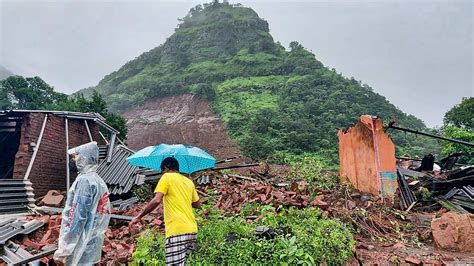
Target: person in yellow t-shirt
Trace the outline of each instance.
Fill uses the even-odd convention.
[[[192,208],[200,208],[199,197],[197,193],[193,181],[179,173],[179,163],[175,158],[169,157],[162,161],[161,165],[162,175],[155,190],[155,196],[138,216],[134,217],[130,224],[137,223],[146,215],[152,211],[163,202],[163,206],[166,242],[165,246],[166,260],[166,265],[184,265],[187,258],[191,252],[195,249],[197,229],[197,225]]]

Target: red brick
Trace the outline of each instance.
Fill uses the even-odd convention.
[[[64,191],[66,188],[66,173],[67,169],[66,158],[65,125],[64,118],[52,115],[49,115],[42,141],[40,146],[29,177],[33,185],[34,192],[36,197],[43,196],[49,190],[55,189]],[[38,139],[44,119],[45,114],[39,113],[29,113],[24,119],[21,130],[20,146],[16,156],[13,179],[23,179],[32,156],[33,152],[28,151],[29,143],[32,142],[36,143]],[[69,146],[74,147],[89,142],[89,138],[83,120],[74,120],[70,119],[68,122],[69,128]],[[88,123],[94,139],[100,144],[104,143],[99,134],[99,126],[96,122],[89,121]],[[71,184],[76,176],[71,175]]]

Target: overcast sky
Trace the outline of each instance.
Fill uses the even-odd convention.
[[[367,84],[405,112],[419,117],[430,126],[441,125],[444,113],[464,97],[474,96],[473,49],[473,5],[470,0],[420,1],[399,0],[357,1],[353,0],[309,1],[237,1],[252,8],[261,16],[268,21],[273,38],[287,47],[290,41],[296,40],[315,54],[318,60],[348,77],[353,77]],[[185,16],[189,9],[202,1],[12,1],[0,0],[0,64],[16,74],[27,76],[39,76],[60,91],[70,93],[82,88],[96,85],[104,76],[116,70],[126,62],[164,42],[167,37],[172,34],[178,22],[177,18]]]

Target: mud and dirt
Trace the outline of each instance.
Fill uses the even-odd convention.
[[[239,148],[228,136],[222,120],[215,114],[211,110],[207,101],[194,96],[190,94],[181,94],[183,95],[170,96],[151,100],[143,105],[127,111],[122,115],[127,119],[128,135],[128,139],[127,143],[131,149],[137,150],[150,145],[156,145],[162,143],[172,144],[177,143],[199,147],[207,151],[218,159],[222,159],[241,155],[240,154]]]

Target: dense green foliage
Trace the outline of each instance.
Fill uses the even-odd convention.
[[[310,184],[320,189],[326,190],[334,188],[338,183],[339,179],[338,175],[325,171],[327,167],[323,160],[321,160],[312,156],[308,156],[290,161],[291,169],[286,177],[290,181],[306,181]]]
[[[101,114],[105,118],[107,123],[111,126],[119,131],[118,137],[123,140],[126,140],[128,130],[126,126],[126,120],[121,116],[108,110],[108,105],[102,97],[97,91],[93,90],[91,96],[87,99],[81,94],[75,96],[62,101],[58,102],[54,104],[47,105],[45,109],[54,110],[72,111],[81,112],[92,112]],[[108,130],[104,130],[103,133],[108,134]]]
[[[462,152],[464,154],[459,158],[459,163],[474,164],[474,149],[468,146],[451,142],[444,142],[442,150],[443,155],[447,156],[454,153],[458,152]],[[455,139],[469,142],[474,143],[474,133],[472,130],[468,130],[455,127],[455,126],[450,125],[443,128],[441,132],[446,137]]]
[[[137,244],[135,250],[133,254],[133,261],[130,265],[164,265],[165,257],[165,250],[164,246],[165,242],[165,236],[154,229],[147,229],[142,231],[140,235],[137,240]]]
[[[440,131],[443,136],[450,138],[474,143],[474,96],[469,98],[464,98],[460,104],[456,105],[445,114],[444,121],[444,125]],[[448,155],[457,152],[462,152],[463,156],[459,160],[460,163],[474,164],[474,149],[468,146],[449,142],[443,142],[443,146],[442,151],[443,155]]]
[[[474,127],[474,97],[467,98],[463,98],[461,103],[455,106],[446,113],[444,119],[444,123],[447,125],[453,125],[460,128],[463,128],[472,130]]]
[[[337,129],[354,125],[361,114],[377,115],[387,119],[396,118],[400,125],[420,130],[427,130],[422,121],[413,116],[405,114],[368,86],[352,78],[348,79],[335,71],[327,68],[299,43],[291,42],[288,51],[281,44],[275,43],[269,32],[268,23],[259,17],[252,9],[226,3],[214,2],[203,6],[198,5],[189,12],[165,43],[141,55],[105,77],[96,88],[105,98],[112,110],[124,110],[155,97],[190,92],[211,101],[211,106],[224,120],[231,137],[239,144],[245,154],[256,159],[276,158],[278,153],[285,152],[293,154],[312,153],[332,159],[333,163],[337,161]],[[436,142],[403,137],[405,135],[395,132],[393,136],[398,145],[398,153],[409,154],[438,153],[438,147]],[[90,93],[90,88],[83,93]]]
[[[0,81],[0,109],[4,110],[9,109],[43,109],[48,105],[55,104],[67,100],[67,95],[54,91],[54,89],[39,77],[33,77],[12,76]]]
[[[132,193],[134,197],[138,198],[138,201],[141,202],[146,202],[151,199],[154,194],[154,190],[152,188],[150,184],[146,183],[143,184],[138,186],[134,186],[132,189]]]
[[[226,217],[218,210],[207,204],[197,215],[199,226],[197,249],[188,259],[187,264],[192,265],[292,265],[300,264],[307,265],[312,265],[324,263],[331,265],[344,264],[351,255],[354,244],[354,240],[348,228],[340,222],[324,218],[318,209],[281,209],[277,213],[273,207],[249,205],[245,206],[241,216]],[[156,231],[150,230],[138,239],[137,248],[133,256],[133,264],[142,263],[146,265],[159,264],[164,260],[164,236]],[[276,237],[259,237],[255,232],[256,226],[266,226],[273,229]],[[243,215],[253,214],[257,211],[265,216],[257,223],[246,222]]]
[[[65,94],[57,92],[49,85],[39,77],[33,77],[11,76],[6,79],[0,81],[0,109],[4,110],[13,109],[42,110],[54,110],[84,112],[93,112],[101,114],[106,120],[109,125],[120,131],[119,137],[125,140],[127,133],[126,120],[119,115],[108,111],[108,105],[98,92],[93,91],[90,99],[86,99],[82,94],[70,98]]]

